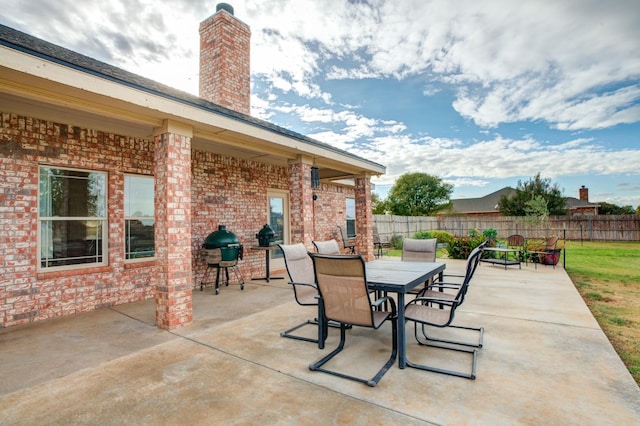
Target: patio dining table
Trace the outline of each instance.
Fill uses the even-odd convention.
[[[397,297],[398,323],[398,339],[397,343],[398,357],[398,364],[401,369],[406,368],[406,347],[405,314],[404,310],[406,293],[438,274],[441,278],[447,264],[436,262],[410,262],[375,260],[366,263],[366,270],[367,284],[370,289],[390,293],[396,293]]]

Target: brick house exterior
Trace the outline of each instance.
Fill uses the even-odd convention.
[[[286,243],[303,242],[311,251],[313,239],[339,238],[336,225],[346,223],[346,198],[355,199],[358,250],[367,259],[372,259],[371,177],[385,172],[383,166],[247,115],[249,95],[241,88],[221,95],[207,94],[208,100],[187,94],[0,25],[0,223],[0,327],[8,327],[155,297],[157,326],[169,329],[187,325],[193,320],[192,292],[203,277],[206,266],[198,254],[205,237],[222,224],[234,233],[245,247],[257,244],[255,234],[268,219],[268,193],[274,190],[289,196]],[[101,265],[44,268],[41,259],[43,253],[39,171],[43,166],[99,173],[105,177],[106,225],[104,232],[104,258]],[[154,178],[154,256],[148,259],[126,259],[125,180],[131,175]],[[264,252],[248,250],[239,265],[245,278],[265,276]],[[208,21],[223,20],[225,25],[236,18],[227,10],[218,10]],[[320,169],[321,183],[318,189],[311,188],[310,175],[312,164]],[[237,68],[213,67],[235,75]],[[236,99],[212,101],[216,97],[230,95]],[[93,252],[97,257],[103,254],[97,247]]]

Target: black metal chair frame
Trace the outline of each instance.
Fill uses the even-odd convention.
[[[383,245],[380,239],[380,238],[379,234],[375,233],[374,232],[373,236],[374,254],[375,258],[381,258],[383,255]]]
[[[349,254],[356,254],[355,247],[356,249],[356,243],[351,244],[346,229],[339,225],[336,226],[338,227],[343,243],[343,248],[349,250]],[[351,239],[355,239],[358,237],[354,235]]]
[[[350,261],[359,260],[362,268],[362,284],[364,287],[364,293],[368,295],[364,258],[360,255],[323,255],[311,253],[314,264],[314,271],[318,285],[319,294],[318,297],[320,310],[323,314],[323,319],[334,321],[340,324],[340,341],[337,347],[324,357],[313,364],[309,365],[309,369],[313,371],[319,371],[339,377],[363,383],[369,386],[374,387],[388,370],[392,367],[397,357],[397,311],[394,299],[385,296],[378,299],[373,302],[369,301],[371,320],[370,324],[350,324],[342,322],[339,319],[327,317],[326,314],[325,297],[323,297],[322,287],[330,284],[319,281],[317,263],[318,259],[327,259],[347,262]],[[345,345],[346,337],[346,329],[352,326],[359,326],[377,329],[388,320],[392,322],[392,352],[390,357],[380,370],[370,379],[361,378],[325,368],[323,366],[343,350]],[[391,304],[391,311],[387,312],[387,316],[377,324],[374,318],[374,308],[378,313],[382,305],[387,303]]]
[[[317,298],[314,299],[314,303],[305,303],[298,295],[298,290],[299,286],[313,288],[317,295],[317,286],[313,283],[294,282],[290,269],[289,261],[285,249],[282,244],[277,244],[283,252],[286,269],[290,279],[289,284],[292,285],[296,302],[302,306],[318,306],[318,315],[316,318],[307,320],[280,333],[280,336],[297,340],[310,342],[318,344],[319,349],[323,349],[326,338],[327,338],[328,328],[319,323],[319,319],[321,315],[320,307]],[[318,336],[316,339],[291,333],[307,325],[312,325],[318,327]]]
[[[407,361],[408,366],[415,368],[474,380],[476,378],[477,348],[483,348],[484,327],[473,327],[456,325],[452,324],[456,310],[464,301],[472,277],[477,267],[484,246],[481,246],[473,250],[467,260],[466,272],[462,283],[452,283],[440,282],[432,285],[405,306],[405,318],[409,321],[413,321],[415,338],[419,345],[472,354],[471,373],[467,373],[428,366]],[[440,339],[429,336],[426,329],[427,325],[442,328],[448,327],[479,332],[478,344],[445,339]],[[447,321],[440,323],[420,319],[419,315],[413,316],[409,306],[419,304],[425,307],[413,309],[438,309],[443,310],[445,306],[449,308],[449,315]],[[448,288],[457,290],[455,295],[443,291]],[[419,332],[418,323],[421,327]],[[470,347],[475,349],[467,349]]]

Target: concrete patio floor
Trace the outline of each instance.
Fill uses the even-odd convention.
[[[330,351],[339,341],[339,332],[332,328],[324,352],[314,344],[280,337],[279,332],[315,315],[314,309],[297,306],[285,280],[248,281],[243,292],[236,286],[224,287],[216,297],[211,288],[194,292],[194,321],[190,326],[170,332],[155,327],[153,300],[27,325],[0,330],[0,425],[27,424],[119,424],[153,425],[238,424],[318,425],[335,424],[378,425],[403,424],[528,424],[623,425],[640,424],[640,391],[574,287],[562,267],[502,267],[481,265],[476,273],[466,301],[456,318],[456,323],[485,327],[484,347],[479,350],[476,381],[394,366],[375,388],[307,369],[309,364]],[[348,332],[346,348],[333,366],[357,374],[372,375],[388,357],[391,339],[390,324],[377,331],[355,327]],[[430,362],[453,368],[468,368],[471,358],[417,346],[407,325],[409,358],[416,362]],[[463,270],[463,261],[446,260],[448,272]]]

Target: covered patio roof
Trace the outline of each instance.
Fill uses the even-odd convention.
[[[220,106],[195,96],[101,62],[2,25],[0,25],[0,109],[6,109],[19,114],[132,137],[149,139],[159,130],[169,126],[176,132],[192,138],[192,147],[242,159],[283,166],[302,156],[314,161],[319,167],[321,180],[333,180],[385,174],[384,166],[267,122]]]

